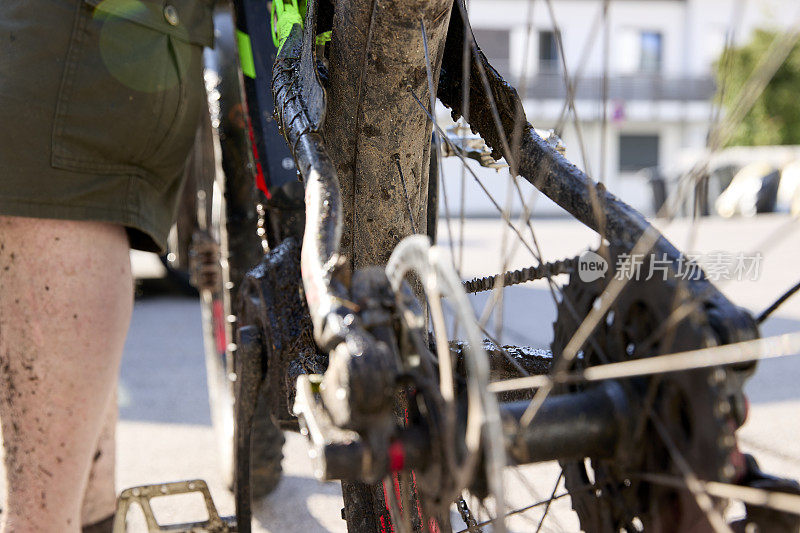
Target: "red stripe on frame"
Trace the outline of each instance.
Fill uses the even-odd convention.
[[[266,195],[267,199],[271,199],[271,195],[268,189],[261,164],[252,126],[249,116],[247,122],[248,130],[248,134],[253,155],[256,168],[256,184],[258,189],[262,191]]]

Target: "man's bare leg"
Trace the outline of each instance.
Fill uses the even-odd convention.
[[[122,227],[108,224],[7,217],[0,217],[0,422],[2,426],[7,491],[2,527],[5,532],[80,532],[81,504],[106,409],[115,386],[124,342],[132,310],[132,286],[127,235]]]
[[[103,424],[92,461],[86,488],[84,492],[81,514],[81,525],[86,526],[101,523],[115,512],[116,504],[115,470],[116,456],[116,443],[115,439],[118,410],[116,393],[112,393],[106,408]]]

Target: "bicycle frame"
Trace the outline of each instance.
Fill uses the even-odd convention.
[[[356,470],[363,480],[376,480],[388,472],[381,468],[392,462],[389,450],[374,446],[375,439],[365,439],[363,445],[346,446],[335,438],[336,431],[343,429],[369,434],[376,419],[375,414],[384,403],[386,380],[399,373],[370,334],[361,329],[351,307],[342,304],[349,300],[347,290],[337,280],[341,228],[340,195],[336,174],[319,131],[324,107],[324,91],[316,75],[315,45],[316,2],[310,2],[304,31],[295,26],[276,62],[273,79],[273,92],[284,135],[294,155],[306,185],[306,229],[301,261],[304,285],[318,346],[331,354],[330,366],[322,379],[300,382],[295,410],[316,445],[322,476],[335,478]],[[518,129],[519,117],[524,116],[518,95],[489,64],[469,34],[475,52],[470,55],[470,124],[496,153],[504,155],[514,170],[576,218],[626,252],[653,253],[670,261],[676,272],[680,255],[676,248],[639,214],[576,168],[527,124]],[[541,407],[535,430],[529,430],[530,425],[516,423],[525,416],[520,406],[504,405],[510,423],[505,426],[506,439],[514,444],[508,452],[521,462],[584,457],[590,453],[615,455],[631,422],[627,406],[632,399],[612,386],[593,391],[548,398]],[[732,304],[703,277],[688,284],[687,291],[703,305],[719,342],[725,344],[759,337],[752,317]],[[439,98],[456,116],[466,114],[460,104],[464,31],[470,31],[463,0],[455,0],[445,47]],[[579,422],[594,405],[604,407],[594,412],[598,426],[582,427]],[[407,457],[420,456],[411,438],[404,444]],[[353,399],[371,397],[375,403],[367,407]],[[520,140],[515,151],[507,143],[508,138]],[[746,371],[731,379],[738,383],[743,382]],[[586,437],[577,448],[565,444]],[[326,407],[325,414],[314,405],[320,400]],[[372,469],[359,470],[361,464],[372,465]],[[484,109],[495,109],[495,114],[484,113]],[[370,390],[369,396],[355,391]],[[554,368],[561,373],[568,368]]]
[[[361,326],[352,305],[340,264],[342,223],[340,185],[320,131],[325,108],[325,92],[316,73],[315,40],[317,1],[309,0],[305,29],[296,26],[279,55],[269,39],[269,16],[266,3],[232,0],[247,115],[246,126],[251,148],[249,174],[263,194],[264,237],[274,251],[289,237],[299,237],[304,231],[295,222],[300,212],[305,223],[301,260],[304,290],[317,347],[332,356],[323,378],[308,378],[299,382],[295,409],[317,449],[321,477],[328,479],[355,478],[373,481],[397,469],[391,451],[359,439],[357,434],[388,430],[381,418],[391,411],[391,386],[400,371],[376,341],[375,333]],[[521,176],[587,226],[627,249],[662,254],[677,268],[679,252],[638,213],[587,177],[528,126],[519,131],[516,125],[522,107],[517,95],[477,49],[470,61],[470,108],[471,124],[497,154],[504,154]],[[520,426],[527,404],[503,404],[504,432],[510,443],[509,454],[519,463],[617,453],[630,420],[627,394],[612,384],[595,390],[547,399],[536,419],[536,426]],[[249,330],[240,339],[237,360],[237,444],[244,450],[249,445],[247,424],[264,375],[266,350]],[[704,303],[721,344],[756,338],[758,334],[751,316],[734,306],[704,278],[691,283],[689,290]],[[460,105],[464,28],[469,28],[461,0],[455,0],[445,47],[443,73],[438,97],[457,114],[465,114]],[[249,465],[240,448],[236,462],[237,518],[241,531],[247,531],[250,518],[248,483]],[[424,467],[428,434],[418,427],[396,436],[403,442],[404,468]],[[376,291],[386,289],[378,277],[368,277],[365,285]],[[481,110],[496,107],[503,123],[497,124]],[[503,139],[520,139],[519,149],[512,152]],[[304,313],[303,302],[290,312]],[[579,424],[591,412],[591,424]],[[239,181],[242,191],[254,184]],[[338,386],[322,387],[320,379]],[[326,404],[325,413],[319,407],[319,397]],[[484,81],[491,87],[488,95],[483,91]],[[390,334],[380,340],[398,342]],[[374,403],[365,407],[363,399],[368,397]],[[340,398],[339,388],[349,393]]]
[[[302,225],[298,229],[295,218],[304,211],[303,187],[299,180],[294,160],[275,122],[273,97],[271,92],[272,78],[272,67],[278,52],[271,39],[265,37],[270,34],[270,15],[267,2],[254,2],[243,0],[232,0],[231,4],[235,25],[234,31],[239,61],[247,121],[247,127],[252,160],[249,167],[256,186],[263,194],[261,201],[265,208],[265,237],[271,248],[275,247],[285,238],[292,235],[302,236]]]

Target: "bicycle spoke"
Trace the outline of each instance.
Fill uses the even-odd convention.
[[[750,505],[769,508],[776,511],[800,515],[800,495],[774,491],[714,481],[698,480],[704,491],[713,497],[737,500]],[[674,476],[657,473],[642,473],[636,476],[647,482],[680,489],[686,489],[683,480]]]
[[[468,121],[468,98],[469,90],[468,83],[470,71],[468,49],[472,43],[470,32],[465,32],[464,48],[462,69],[464,73],[462,107]],[[524,221],[528,226],[537,249],[537,260],[541,263],[541,252],[538,248],[533,228],[530,222],[530,216],[531,210],[524,198],[512,170],[511,178],[523,208],[520,218],[520,226]],[[521,111],[516,118],[512,143],[513,148],[512,153],[517,153],[521,140],[522,126],[524,122],[524,115]],[[529,45],[525,45],[522,63],[522,68],[519,79],[519,87],[524,95],[527,82],[527,55],[529,51]],[[528,32],[526,36],[526,43],[530,41],[533,24],[533,0],[528,2]],[[514,242],[514,250],[509,252],[504,245],[500,248],[505,250],[501,270],[505,272],[509,256],[513,254],[519,242],[524,242],[521,235],[517,232],[520,241]],[[502,301],[502,292],[492,300],[492,305],[484,311],[483,315],[488,317],[495,305]],[[501,136],[505,135],[498,123],[499,115],[495,114],[495,124]],[[494,106],[493,95],[488,91],[487,96]],[[497,283],[496,292],[502,291],[502,283]],[[465,164],[462,158],[462,174],[464,171]],[[502,238],[505,242],[505,230]],[[482,75],[485,79],[485,71]],[[508,205],[506,211],[508,214]]]
[[[461,120],[465,123],[465,128],[462,132],[462,146],[465,142],[466,138],[466,126],[469,122],[470,81],[471,71],[469,67],[471,54],[470,39],[468,32],[464,31],[462,51],[462,105],[463,115]],[[459,219],[459,238],[458,263],[459,269],[463,269],[464,237],[465,215],[466,171],[466,162],[461,160],[460,185],[461,185],[460,194]]]
[[[765,320],[787,300],[800,290],[800,281],[784,293],[772,304],[758,315],[756,322],[760,324]]]
[[[472,55],[477,65],[483,88],[489,102],[491,112],[495,127],[501,142],[505,157],[509,164],[511,175],[516,174],[516,165],[514,155],[511,151],[502,123],[499,113],[484,66],[480,60],[480,55],[470,25],[465,25],[465,34],[469,34],[469,43],[472,50]],[[458,7],[463,11],[461,13],[463,20],[468,21],[468,16],[462,3],[457,2]]]
[[[603,30],[602,74],[601,89],[602,95],[601,100],[602,110],[601,119],[600,156],[599,171],[597,181],[601,183],[606,183],[606,175],[608,136],[608,110],[609,88],[609,63],[610,41],[609,12],[610,2],[605,2],[602,8]]]
[[[501,276],[495,279],[494,296],[493,300],[495,312],[493,314],[495,318],[495,329],[497,337],[502,340],[503,331],[502,327],[504,307],[503,303],[505,294],[504,287],[504,277]],[[504,226],[502,231],[500,247],[501,251],[500,271],[504,272],[508,270],[510,257],[508,243],[508,227]],[[511,207],[513,200],[513,193],[512,184],[514,180],[513,174],[510,174],[510,179],[507,185],[505,212],[510,219]]]
[[[565,87],[570,88],[570,81],[561,31],[556,19],[554,6],[552,0],[546,0],[546,2],[550,17],[553,24],[556,43],[559,53],[562,68]],[[590,186],[590,182],[587,182],[587,188],[593,212],[598,223],[598,232],[602,240],[606,238],[605,223],[605,213],[603,208],[600,204],[596,189]],[[582,152],[582,156],[585,173],[590,177],[592,174],[587,157],[583,140],[582,131],[574,99],[575,93],[573,91],[568,93],[572,113],[574,120],[574,126],[579,139],[579,148]],[[602,16],[604,31],[608,33],[608,10],[610,5],[610,1],[606,0],[602,7]],[[604,169],[601,169],[601,177],[604,173]],[[605,100],[603,103],[605,109]]]
[[[684,477],[685,487],[691,492],[698,506],[705,514],[708,519],[710,524],[717,533],[733,533],[727,523],[725,522],[720,513],[714,506],[713,501],[704,488],[686,460],[672,440],[660,419],[655,413],[651,413],[650,419],[652,420],[657,431],[665,445],[675,464],[682,473]]]
[[[414,219],[413,212],[410,197],[409,198],[406,182],[403,174],[399,156],[398,154],[395,154],[392,159],[394,160],[402,186],[403,191],[408,211],[409,217],[411,224],[413,233],[418,233],[417,226]]]
[[[480,61],[477,47],[469,25],[465,25],[465,45],[469,44],[472,49],[472,53],[476,63],[484,90],[489,103],[495,127],[499,136],[506,158],[509,163],[511,177],[516,176],[515,152],[510,149],[495,100],[490,88],[489,82],[483,65]],[[512,142],[521,138],[522,127],[524,123],[524,113],[520,108],[516,116]],[[492,200],[493,204],[502,212],[505,219],[509,219],[510,196],[507,196],[507,206],[505,210],[500,209],[496,201]],[[497,315],[497,323],[498,335],[502,330],[502,309]],[[467,14],[463,5],[459,3],[459,9],[462,9],[462,19],[468,20]],[[504,254],[501,270],[506,270],[508,256]],[[498,293],[495,302],[502,302],[502,293]],[[503,245],[501,249],[505,249],[505,229],[502,237]],[[502,278],[497,288],[499,292],[502,288]],[[515,233],[522,239],[521,235],[515,228]],[[482,186],[488,197],[488,191]],[[462,165],[466,164],[462,160]]]
[[[509,190],[507,195],[506,208],[509,218],[513,201],[510,188],[512,185],[523,208],[519,217],[518,225],[527,224],[531,234],[538,255],[537,259],[541,265],[541,252],[536,241],[531,219],[531,210],[523,195],[519,186],[514,168],[509,168]],[[525,95],[527,85],[528,55],[533,25],[534,1],[530,0],[528,6],[526,38],[522,60],[522,66],[518,80],[517,89],[521,94]],[[503,328],[502,322],[504,287],[501,279],[495,285],[491,306],[487,305],[483,313],[487,317],[494,309],[498,308],[496,315],[496,328],[498,336],[502,334]],[[526,120],[524,109],[520,107],[515,118],[511,142],[512,154],[518,153],[521,145],[523,131]],[[501,272],[508,270],[509,262],[516,252],[520,241],[516,239],[509,248],[507,244],[507,228],[504,228],[501,246],[503,253],[503,258],[501,262]],[[495,114],[495,124],[501,136],[505,134],[498,123],[499,113]],[[492,105],[496,108],[492,93],[487,91],[487,97]],[[486,78],[484,71],[482,77]]]
[[[518,229],[513,224],[510,219],[491,194],[474,171],[466,165],[466,157],[460,153],[457,147],[451,143],[439,126],[434,121],[434,126],[435,130],[443,141],[450,147],[459,159],[465,163],[465,167],[483,191],[494,207],[503,217],[503,221],[514,231],[524,244],[526,249],[530,252],[533,257],[536,258],[536,252],[525,242],[524,238]],[[414,92],[410,91],[413,97],[421,108],[427,114],[429,119],[433,120],[433,116],[428,111]]]
[[[710,125],[714,128],[718,127],[723,113],[723,104],[730,80],[734,62],[734,58],[731,52],[735,45],[735,37],[741,25],[743,17],[746,0],[739,0],[734,8],[734,12],[726,36],[726,40],[721,58],[724,74],[721,78],[718,89],[718,98],[712,104]]]
[[[548,513],[556,491],[564,472],[560,472],[555,485],[552,490],[545,508],[544,514],[537,524],[537,528],[541,528],[543,522]],[[520,481],[536,500],[541,500],[540,496],[527,479],[515,468],[513,471]],[[558,521],[554,516],[552,520],[559,529],[563,529]]]
[[[567,105],[573,117],[573,125],[575,129],[581,154],[583,166],[585,171],[588,175],[592,174],[586,151],[582,128],[575,104],[575,91],[569,88],[574,86],[570,81],[569,72],[566,61],[561,30],[556,18],[552,0],[545,0],[552,24],[557,48],[561,65],[564,85],[567,91]],[[592,33],[590,36],[596,34]]]
[[[503,355],[506,360],[521,374],[524,376],[529,376],[530,374],[517,362],[515,358],[510,355],[507,351],[488,331],[484,326],[479,323],[479,326],[482,332],[490,341],[496,345]]]
[[[434,144],[438,154],[442,154],[441,145],[443,137],[435,119],[436,88],[433,82],[433,75],[428,47],[428,39],[424,20],[420,18],[420,27],[422,35],[423,49],[425,62],[430,104],[430,113],[422,106],[432,123]],[[445,207],[446,223],[451,256],[455,257],[454,248],[454,242],[449,205],[445,184],[443,171],[441,165],[437,165],[438,179],[442,190]],[[419,104],[422,105],[420,101],[411,89],[411,93]]]
[[[800,333],[791,333],[725,345],[703,348],[689,351],[593,366],[579,372],[562,374],[558,377],[538,375],[491,383],[489,389],[495,393],[526,389],[552,387],[554,383],[582,383],[642,376],[753,362],[761,360],[800,355]]]
[[[559,475],[551,492],[550,496],[548,500],[543,514],[537,527],[536,533],[540,533],[541,529],[548,514],[551,508],[551,505],[554,499],[559,485],[561,481],[564,476],[563,469]]]
[[[518,514],[523,513],[534,508],[543,506],[571,495],[570,493],[565,491],[546,500],[539,501],[529,505],[505,513],[505,518]],[[480,527],[491,524],[493,520],[487,520],[478,523],[477,526]],[[469,529],[464,529],[457,532],[458,533],[468,533]],[[583,490],[594,490],[591,487]]]
[[[554,129],[557,134],[561,134],[568,118],[569,114],[574,113],[575,109],[575,93],[582,78],[584,70],[589,60],[591,53],[594,49],[595,44],[597,37],[601,34],[600,30],[601,26],[604,22],[604,14],[605,4],[610,3],[610,0],[603,0],[603,4],[598,11],[585,41],[579,58],[578,65],[573,74],[566,88],[566,97]],[[579,136],[579,146],[582,150],[581,154],[585,154],[585,150],[582,147],[582,136]],[[579,123],[577,116],[573,114],[574,120],[577,126]],[[584,160],[585,171],[590,172]],[[551,9],[551,17],[553,12]]]

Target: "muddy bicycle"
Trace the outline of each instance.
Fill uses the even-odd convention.
[[[553,500],[567,497],[584,531],[797,531],[800,525],[800,485],[762,472],[754,458],[738,450],[736,432],[747,415],[743,387],[759,359],[797,353],[799,335],[760,339],[758,325],[770,312],[755,317],[730,302],[699,269],[687,279],[683,254],[638,213],[567,160],[555,132],[539,132],[527,123],[519,95],[490,64],[475,41],[464,0],[382,2],[371,0],[310,0],[305,7],[283,1],[270,12],[260,3],[233,1],[234,22],[218,17],[218,32],[235,37],[239,63],[223,62],[234,41],[221,39],[206,74],[211,103],[211,146],[217,170],[194,247],[194,277],[203,294],[212,405],[235,495],[237,531],[250,531],[251,496],[267,494],[280,477],[281,429],[295,429],[308,437],[318,478],[342,480],[343,517],[350,532],[539,530]],[[524,206],[516,215],[489,195],[512,248],[529,256],[529,266],[464,281],[453,266],[456,240],[449,219],[442,221],[451,249],[434,245],[438,203],[448,204],[438,159],[445,154],[491,166],[502,159],[508,167],[509,193]],[[549,348],[505,344],[490,330],[488,317],[499,316],[506,288],[533,281],[545,283],[557,311]],[[526,197],[535,188],[599,235],[599,246],[591,252],[550,262],[543,259]],[[514,492],[532,485],[525,465],[550,461],[560,465],[556,481],[541,495],[532,489],[525,503]],[[463,127],[446,130],[436,122],[437,99]],[[730,522],[723,513],[729,500],[743,501],[746,513]],[[656,260],[664,277],[626,277],[631,268],[652,269]],[[479,320],[466,293],[489,293]],[[541,511],[538,525],[517,521],[528,511]],[[580,275],[595,264],[608,270],[598,277]],[[217,516],[209,527],[233,528]],[[463,172],[480,183],[469,163]],[[284,153],[270,152],[277,138]]]

